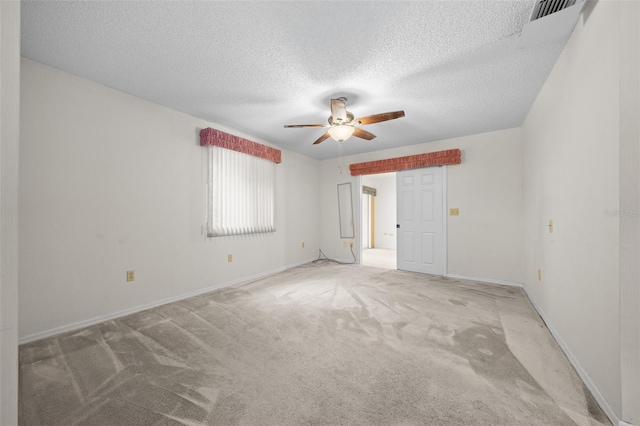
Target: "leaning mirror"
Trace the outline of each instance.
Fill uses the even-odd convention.
[[[352,198],[351,183],[337,184],[338,194],[339,220],[340,226],[340,234],[341,238],[354,238],[354,224],[352,204]]]

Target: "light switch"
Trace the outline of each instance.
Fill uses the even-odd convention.
[[[548,227],[549,233],[553,233],[553,220],[549,220],[548,225]]]

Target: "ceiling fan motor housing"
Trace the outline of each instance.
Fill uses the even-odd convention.
[[[342,122],[342,119],[338,117],[339,118],[334,119],[331,115],[328,119],[329,124],[333,126],[336,125],[340,125],[348,123],[350,123],[354,120],[354,116],[351,112],[347,111],[346,112],[347,116],[347,120],[344,122]]]

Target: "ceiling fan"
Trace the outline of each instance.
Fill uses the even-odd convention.
[[[372,124],[403,117],[405,116],[404,111],[396,111],[372,115],[355,119],[353,114],[346,110],[347,99],[343,96],[336,99],[331,99],[331,115],[328,119],[328,124],[312,124],[290,125],[284,125],[285,128],[328,128],[330,129],[312,144],[318,144],[331,137],[337,141],[343,141],[353,136],[368,140],[375,139],[375,135],[356,126]]]

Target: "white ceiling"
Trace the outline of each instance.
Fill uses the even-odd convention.
[[[24,56],[185,113],[225,125],[253,137],[321,160],[339,156],[339,143],[330,139],[319,145],[311,145],[327,129],[284,129],[283,124],[325,123],[330,114],[329,99],[341,96],[348,97],[347,109],[357,117],[403,109],[407,117],[364,127],[378,137],[371,142],[353,137],[343,143],[342,155],[352,154],[520,126],[567,40],[568,35],[520,49],[516,42],[530,15],[534,0],[472,1],[298,1],[294,2],[200,1],[22,1],[22,52]]]

